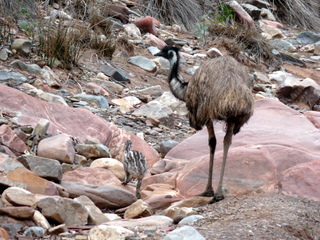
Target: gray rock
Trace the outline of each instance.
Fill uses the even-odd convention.
[[[174,126],[173,113],[171,109],[165,106],[164,106],[159,102],[155,100],[154,100],[141,107],[133,112],[133,115],[140,116],[152,117],[153,118],[159,120],[160,123],[167,126],[172,127]]]
[[[20,53],[21,54],[25,56],[28,56],[31,52],[32,42],[30,40],[24,39],[15,39],[11,46],[11,49],[13,49]]]
[[[5,48],[4,48],[0,50],[0,60],[3,60],[4,61],[8,59],[8,50]]]
[[[269,8],[262,8],[261,15],[263,18],[273,21],[276,21],[276,19],[272,12]]]
[[[38,201],[37,206],[40,210],[40,211],[48,220],[52,220],[59,223],[63,224],[64,223],[68,226],[77,226],[86,225],[88,222],[88,217],[89,215],[85,207],[81,204],[72,199],[59,197],[60,196],[53,196],[51,197],[47,197],[42,199]]]
[[[32,74],[36,74],[40,72],[41,70],[40,66],[39,66],[36,64],[27,64],[20,60],[14,60],[14,61],[10,63],[10,67],[11,66],[15,68],[17,68],[23,71],[25,71]]]
[[[46,136],[48,128],[49,128],[50,122],[49,120],[45,119],[40,119],[34,128],[31,135],[36,136],[40,138],[44,138]]]
[[[160,153],[163,157],[173,148],[179,144],[179,142],[169,139],[165,140],[160,143]]]
[[[27,77],[15,71],[11,70],[0,70],[0,83],[8,83],[12,85],[18,85],[24,83],[28,81]]]
[[[173,224],[173,220],[170,218],[166,216],[158,215],[153,215],[151,216],[142,218],[127,220],[116,220],[105,223],[102,225],[111,226],[119,226],[124,227],[128,229],[137,229],[137,227],[140,229],[151,230],[155,230],[160,228],[169,226]]]
[[[61,10],[52,9],[50,12],[50,16],[53,18],[65,19],[66,20],[70,20],[73,18],[70,15],[65,12]]]
[[[320,56],[311,56],[310,58],[316,61],[320,61]]]
[[[68,105],[64,99],[64,98],[58,95],[46,92],[40,89],[34,88],[30,91],[33,93],[39,98],[48,102],[51,102],[61,104],[65,106],[69,106]]]
[[[163,240],[205,240],[205,238],[194,228],[190,226],[185,226],[178,228],[169,233],[165,236],[164,236]]]
[[[289,51],[291,49],[295,48],[293,44],[286,40],[280,39],[273,39],[269,41],[270,44],[275,47],[275,48],[284,50]]]
[[[156,71],[157,67],[155,63],[149,59],[145,57],[141,56],[133,56],[128,59],[128,62],[141,68],[147,71],[152,72]]]
[[[147,48],[152,55],[153,55],[159,52],[160,51],[159,48],[158,48],[154,46],[151,46]]]
[[[146,95],[155,96],[157,97],[162,95],[162,90],[160,85],[157,85],[153,86],[142,89],[134,91],[131,91],[131,93],[136,93],[142,95]]]
[[[127,83],[125,82],[130,82],[130,77],[124,72],[120,70],[119,70],[107,65],[102,65],[98,67],[98,70],[104,73],[105,75],[110,77],[116,81],[122,82]]]
[[[90,95],[84,94],[77,94],[73,96],[83,101],[86,101],[95,106],[99,108],[106,109],[110,108],[109,107],[109,105],[105,97],[101,96]]]
[[[114,82],[108,81],[109,80],[105,80],[98,78],[90,78],[90,81],[94,82],[98,84],[102,87],[115,94],[117,94],[121,93],[124,88],[123,86]]]
[[[64,181],[60,184],[70,193],[70,197],[78,197],[84,195],[90,198],[95,204],[95,205],[101,209],[116,209],[126,207],[130,205],[137,200],[134,194],[130,192],[119,187],[114,186],[110,185],[104,185],[100,186],[85,184],[77,182],[70,182]]]
[[[198,67],[195,66],[191,68],[187,68],[185,71],[185,73],[189,74],[190,75],[194,75],[194,74]]]
[[[261,13],[261,9],[251,4],[243,3],[245,4],[241,4],[241,5],[250,15],[254,20],[258,20],[260,17]]]
[[[109,221],[109,220],[102,212],[98,207],[97,208],[91,199],[86,196],[78,196],[80,197],[73,199],[83,205],[87,210],[89,214],[89,216],[88,223],[91,224],[97,225],[102,223],[105,222]]]
[[[60,162],[56,160],[40,157],[33,155],[23,155],[19,157],[16,159],[20,162],[27,168],[39,176],[49,180],[51,180],[55,182],[60,182],[62,178],[62,168]]]
[[[106,157],[110,157],[110,155],[109,148],[104,145],[100,143],[95,143],[97,144],[77,144],[75,147],[75,149],[78,154],[83,156],[87,158],[88,159],[93,159]]]
[[[260,0],[247,0],[246,2],[255,6],[258,8],[268,8],[270,7],[270,3],[266,2],[268,1]]]
[[[40,238],[44,237],[46,230],[41,227],[34,226],[30,227],[25,230],[23,235],[27,237],[32,237],[37,238],[42,237]]]
[[[320,41],[320,34],[312,32],[303,32],[296,36],[296,39],[302,43],[305,44],[312,44],[317,42]]]
[[[187,41],[182,39],[169,38],[165,40],[165,43],[169,45],[177,45],[182,47],[183,46],[189,43]]]
[[[183,116],[187,115],[188,111],[185,102],[179,100],[175,97],[173,95],[170,91],[165,91],[167,92],[163,92],[163,94],[155,100],[157,101],[164,106],[165,106],[171,109],[174,113],[178,115]]]
[[[188,223],[192,223],[200,219],[205,218],[201,215],[191,215],[189,216],[188,216],[182,219],[179,223],[179,225],[187,224]]]
[[[307,106],[312,106],[316,105],[320,98],[320,86],[313,80],[309,78],[303,79],[303,80],[295,78],[287,78],[280,87],[279,87],[276,92],[276,96],[280,99],[279,100],[286,104],[294,104],[303,103]]]

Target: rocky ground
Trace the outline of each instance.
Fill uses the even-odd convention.
[[[128,228],[135,232],[135,236],[129,236],[125,239],[184,239],[180,236],[175,238],[169,234],[183,226],[192,226],[202,235],[190,234],[195,239],[316,239],[320,239],[320,203],[303,197],[288,196],[276,194],[253,193],[244,196],[230,197],[220,202],[213,204],[207,204],[194,208],[194,212],[202,217],[198,221],[177,224],[171,224],[155,229],[141,226]],[[131,83],[120,83],[125,89],[118,93],[106,96],[109,106],[108,110],[102,110],[98,107],[92,105],[95,114],[111,122],[119,128],[137,135],[141,134],[146,142],[151,146],[160,151],[161,143],[170,139],[179,143],[195,133],[194,129],[190,128],[187,118],[178,114],[173,114],[173,124],[169,127],[161,122],[156,124],[152,123],[152,118],[137,117],[131,109],[125,113],[120,111],[120,107],[112,100],[122,99],[128,96],[137,96],[134,91],[160,85],[160,95],[164,92],[169,90],[166,80],[166,75],[158,72],[149,72],[129,63],[123,56],[123,51],[117,49],[111,61],[100,59],[95,62],[95,52],[85,51],[79,67],[70,71],[58,68],[54,69],[59,78],[63,79],[59,88],[49,87],[34,80],[37,76],[20,70],[21,73],[27,75],[30,83],[46,92],[62,96],[70,106],[74,107],[79,100],[74,95],[79,93],[95,93],[94,90],[90,92],[88,85],[90,78],[95,77],[99,72],[96,66],[110,63],[116,68],[130,74]],[[303,85],[306,90],[296,98],[292,93],[289,105],[301,113],[311,109],[309,99],[313,100],[312,106],[313,110],[317,110],[318,101],[313,98],[318,95],[317,91],[310,91],[310,87],[320,83],[319,59],[310,57],[317,57],[320,53],[311,52],[306,50],[300,50],[307,44],[301,44],[296,50],[295,56],[308,59],[303,67],[292,64],[284,64],[280,74],[266,79],[255,72],[255,82],[254,93],[257,99],[266,97],[275,98],[275,87],[280,85],[281,78],[285,78],[283,72],[290,72],[299,79],[311,78],[315,81],[309,84]],[[88,232],[93,226],[89,225],[81,227],[69,228],[69,233],[60,239],[87,239]],[[154,58],[150,52],[145,48],[146,43],[141,40],[134,48],[132,55],[144,56],[150,59]],[[10,69],[13,58],[28,63],[28,59],[17,54],[2,62],[0,70]],[[175,37],[192,43],[196,42],[193,34],[177,32]],[[298,33],[288,28],[280,32],[293,40]],[[198,59],[190,59],[182,67],[182,71],[192,67],[197,63]],[[33,95],[27,87],[12,86]],[[192,75],[182,72],[183,77],[188,81]],[[66,89],[69,95],[65,97],[60,89]],[[135,110],[146,103],[142,102],[135,106]],[[33,239],[30,237],[21,236],[17,239]],[[199,53],[207,53],[207,49],[201,49]],[[151,95],[147,96],[154,100],[157,96]],[[220,46],[221,51],[227,54],[227,51]],[[189,230],[181,234],[186,237]],[[1,82],[9,86],[8,82]],[[44,239],[51,239],[47,235]],[[123,216],[123,212],[117,213]],[[286,100],[290,99],[285,95]],[[285,52],[285,47],[281,50]]]

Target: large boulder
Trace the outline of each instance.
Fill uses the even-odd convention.
[[[78,197],[82,195],[87,196],[98,208],[103,209],[117,209],[129,206],[137,200],[134,194],[128,191],[116,186],[108,185],[100,185],[100,186],[81,183],[82,182],[69,182],[65,181],[60,184],[70,193],[70,197],[74,198]]]
[[[17,160],[12,158],[5,154],[0,153],[0,185],[15,187],[20,187],[25,189],[33,193],[47,195],[58,195],[58,191],[54,183],[40,177],[26,168]]]
[[[291,174],[293,180],[290,181],[282,175],[288,169],[299,164],[308,163],[319,161],[320,157],[319,138],[320,140],[320,113],[315,112],[302,114],[286,106],[277,100],[266,99],[256,101],[254,114],[247,124],[243,126],[240,133],[234,136],[232,145],[229,152],[224,180],[224,186],[233,194],[244,194],[249,192],[261,190],[266,191],[278,191],[278,182],[282,176],[282,184],[285,188],[290,190],[288,184],[293,183],[298,189],[300,185],[304,187],[304,191],[300,191],[302,195],[320,200],[320,196],[319,191],[311,190],[320,188],[319,181],[310,182],[307,178],[303,177],[299,180]],[[189,161],[187,164],[177,165],[178,167],[170,170],[171,176],[176,175],[174,183],[178,192],[185,197],[189,197],[203,192],[206,186],[208,175],[209,149],[208,144],[208,136],[206,127],[168,152],[165,163],[174,162],[181,162],[181,159]],[[217,139],[217,145],[214,164],[214,187],[217,186],[219,171],[221,165],[224,133],[222,123],[217,122],[215,125],[215,131]],[[166,178],[152,176],[144,180],[149,184],[160,183],[159,180]],[[305,167],[300,167],[295,170],[307,172]],[[311,164],[307,167],[317,167],[317,164]],[[315,169],[308,171],[313,173],[319,170]],[[304,176],[303,172],[299,175]],[[285,191],[290,194],[289,190]]]
[[[159,154],[143,140],[139,137],[131,133],[126,132],[109,122],[85,109],[78,109],[72,108],[59,104],[46,102],[33,97],[15,89],[0,84],[0,111],[14,117],[13,118],[16,124],[23,125],[30,125],[34,126],[38,123],[40,119],[46,119],[50,121],[50,125],[48,129],[48,134],[55,135],[59,133],[64,133],[77,138],[81,141],[85,141],[87,139],[92,139],[105,145],[111,149],[110,153],[112,157],[122,161],[123,147],[124,143],[129,137],[133,143],[135,150],[141,151],[147,159],[149,167],[159,159]]]

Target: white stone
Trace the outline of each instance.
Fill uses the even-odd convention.
[[[141,100],[134,96],[126,96],[128,97],[124,97],[123,99],[128,102],[131,106],[135,106],[139,104],[141,104]]]
[[[164,106],[170,108],[172,111],[173,112],[178,115],[183,116],[187,115],[188,111],[184,102],[179,100],[173,96],[173,95],[170,91],[166,91],[159,97],[155,100],[157,101]]]
[[[50,67],[46,66],[44,66],[40,72],[40,73],[44,80],[49,86],[54,87],[61,87],[61,84],[58,75],[53,72],[53,71]]]
[[[36,204],[37,200],[37,199],[34,194],[27,190],[17,187],[9,187],[3,192],[1,196],[1,200],[7,205],[24,206],[33,206]]]
[[[38,226],[43,228],[47,230],[52,227],[50,225],[50,224],[46,218],[37,210],[36,209],[32,219],[36,224]]]
[[[115,159],[111,158],[100,158],[95,160],[91,163],[90,167],[95,168],[104,168],[109,170],[121,181],[125,180],[124,179],[125,175],[123,164],[119,161]]]
[[[137,27],[135,26],[137,25],[130,23],[132,24],[127,24],[123,25],[124,30],[129,37],[134,39],[138,40],[142,39],[141,33],[139,28]]]
[[[124,240],[127,238],[125,237],[133,236],[134,234],[134,232],[124,228],[125,227],[118,226],[114,226],[98,225],[91,229],[88,236],[90,240],[104,240],[102,239],[109,240]]]

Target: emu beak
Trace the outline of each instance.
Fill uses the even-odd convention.
[[[158,56],[163,57],[163,53],[164,52],[160,51],[155,54],[154,55],[154,56]]]

